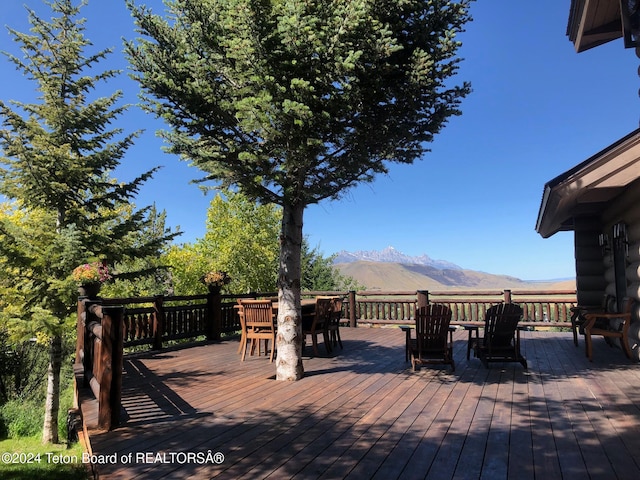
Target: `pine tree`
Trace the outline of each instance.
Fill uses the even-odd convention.
[[[452,85],[459,59],[455,57],[460,44],[456,37],[469,19],[469,0],[450,1],[384,0],[259,1],[251,0],[168,0],[166,19],[128,1],[143,38],[127,45],[128,56],[146,96],[148,108],[166,121],[171,129],[164,134],[170,151],[189,161],[225,186],[236,185],[252,199],[282,206],[283,218],[280,236],[278,346],[276,373],[278,380],[297,380],[303,376],[300,296],[303,213],[307,205],[338,198],[356,183],[371,181],[377,174],[386,173],[389,162],[411,163],[428,151],[427,146],[451,116],[460,114],[459,104],[471,89],[467,83]]]
[[[0,193],[10,200],[4,207],[0,220],[0,287],[3,293],[0,308],[5,321],[17,332],[45,335],[49,342],[50,357],[43,438],[44,442],[58,442],[59,383],[63,335],[74,330],[67,323],[75,310],[75,297],[69,273],[75,266],[90,259],[101,259],[110,263],[152,254],[173,236],[169,233],[146,240],[139,232],[153,226],[148,209],[133,210],[130,203],[141,185],[152,176],[155,169],[145,172],[131,182],[120,183],[109,174],[117,167],[139,132],[128,134],[110,125],[128,109],[120,104],[121,92],[94,99],[96,89],[120,73],[114,70],[91,73],[96,64],[107,57],[110,49],[86,54],[92,43],[84,37],[85,19],[78,17],[84,2],[75,7],[70,0],[53,0],[47,3],[53,13],[51,20],[44,20],[27,7],[31,27],[30,34],[8,29],[21,48],[21,57],[5,53],[26,79],[33,82],[38,94],[36,102],[0,101],[2,128],[0,132]]]

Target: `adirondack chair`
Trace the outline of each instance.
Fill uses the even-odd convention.
[[[472,347],[475,355],[487,367],[490,362],[520,362],[526,370],[528,365],[525,358],[520,351],[520,331],[517,326],[522,316],[522,309],[518,304],[497,304],[487,310],[485,316],[483,337],[479,337],[479,326],[465,326],[469,333],[469,342],[467,352],[467,360],[469,358]],[[475,338],[472,338],[472,332],[475,332]]]
[[[452,315],[451,309],[444,305],[434,303],[416,309],[415,318],[415,324],[416,338],[411,338],[411,328],[405,328],[406,335],[407,355],[411,359],[412,368],[415,372],[417,365],[428,364],[449,364],[454,372],[455,366],[452,349],[453,341],[453,332],[456,328],[450,326]]]

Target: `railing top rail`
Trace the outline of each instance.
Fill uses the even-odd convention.
[[[500,296],[504,295],[505,290],[444,290],[442,291],[428,291],[429,297],[440,296],[454,297],[457,296],[471,297],[478,296]]]
[[[357,291],[356,294],[358,296],[372,296],[370,297],[377,296],[415,296],[417,293],[416,289],[412,291]]]
[[[358,298],[357,301],[359,303],[416,303],[417,300],[414,298],[388,298],[382,299],[362,298]]]
[[[512,296],[530,296],[553,295],[576,295],[577,291],[574,289],[565,289],[563,290],[512,290],[511,292]]]

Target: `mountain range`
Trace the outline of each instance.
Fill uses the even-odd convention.
[[[396,263],[408,265],[420,265],[427,266],[442,270],[462,270],[462,267],[450,262],[442,260],[435,260],[425,254],[418,256],[408,256],[394,248],[392,245],[380,251],[360,251],[352,252],[342,251],[338,253],[334,261],[335,264],[344,263],[350,263],[358,261],[365,261],[391,263]]]
[[[466,269],[448,261],[433,259],[425,254],[418,256],[408,256],[391,246],[379,251],[359,251],[353,252],[341,251],[335,257],[334,264],[344,276],[351,277],[368,290],[400,291],[405,290],[488,289],[505,289],[509,288],[532,289],[575,289],[575,280],[526,281],[511,276],[481,272]]]

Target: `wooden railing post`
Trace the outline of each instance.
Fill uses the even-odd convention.
[[[90,300],[85,297],[79,299],[83,306],[83,310],[81,317],[83,331],[82,332],[83,353],[82,357],[83,371],[85,372],[83,386],[90,386],[90,375],[86,374],[89,372],[93,372],[95,349],[94,341],[89,326],[93,319],[89,317],[93,315],[91,307],[98,305],[100,302]]]
[[[151,347],[155,350],[162,350],[162,338],[164,331],[165,323],[164,300],[164,295],[158,295],[154,297],[153,307],[154,309],[154,327],[153,347]]]
[[[349,317],[350,327],[354,328],[357,327],[356,312],[356,292],[352,290],[348,292],[349,304]]]
[[[99,397],[98,428],[110,430],[119,424],[121,403],[122,385],[123,351],[122,325],[124,314],[124,307],[111,306],[102,308],[102,334],[101,363],[103,367],[99,380],[100,386]]]
[[[85,348],[85,330],[84,326],[85,324],[84,317],[86,316],[84,304],[83,300],[79,298],[77,302],[77,309],[76,344],[75,357],[74,364],[78,365],[83,363],[84,352]]]
[[[220,289],[210,289],[207,295],[207,305],[206,324],[207,340],[211,341],[214,340],[219,340],[221,336],[222,314],[222,310],[221,293]]]
[[[505,304],[509,304],[512,303],[512,298],[511,293],[513,292],[509,289],[505,289],[504,292],[504,302]]]
[[[429,294],[428,290],[418,290],[417,293],[417,308],[426,307],[429,305]]]

